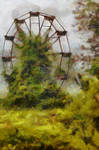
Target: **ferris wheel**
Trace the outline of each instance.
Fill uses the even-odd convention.
[[[46,33],[48,38],[47,38],[50,42],[52,46],[53,52],[54,53],[58,55],[59,55],[60,60],[59,61],[59,67],[62,69],[64,69],[64,61],[67,60],[68,60],[67,67],[66,66],[65,71],[66,73],[62,76],[60,76],[56,79],[61,81],[61,87],[64,82],[64,81],[68,79],[69,74],[70,64],[71,55],[72,55],[70,46],[68,38],[67,32],[64,27],[54,15],[50,15],[39,11],[35,12],[30,11],[30,12],[27,13],[17,18],[15,18],[13,22],[5,36],[2,55],[2,59],[4,66],[6,63],[6,67],[10,66],[8,65],[9,63],[12,68],[13,66],[13,60],[16,60],[17,58],[16,54],[14,52],[14,43],[20,42],[18,38],[17,37],[18,32],[23,31],[29,36],[31,37],[32,34],[39,35],[37,36],[42,36]]]

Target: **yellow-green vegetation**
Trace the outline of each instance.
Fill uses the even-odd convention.
[[[71,99],[64,99],[64,105],[65,105],[64,109],[58,108],[56,108],[48,110],[39,110],[34,108],[28,109],[21,109],[19,108],[7,110],[3,109],[0,110],[0,150],[98,150],[99,148],[99,114],[99,80],[96,78],[92,78],[89,80],[87,76],[83,78],[84,82],[89,81],[89,84],[88,90],[83,91],[81,90],[79,94],[75,96]]]

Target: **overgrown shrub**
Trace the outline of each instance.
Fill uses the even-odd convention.
[[[32,35],[29,38],[24,32],[20,33],[19,31],[19,39],[22,41],[19,43],[14,43],[15,50],[18,54],[17,53],[18,62],[14,66],[11,74],[7,74],[5,71],[3,74],[9,86],[9,93],[7,97],[4,101],[4,105],[13,106],[32,107],[39,105],[39,107],[45,108],[56,107],[60,106],[63,107],[64,105],[62,101],[66,95],[60,90],[59,91],[59,86],[57,85],[55,77],[52,72],[53,72],[53,69],[56,70],[53,67],[53,63],[55,60],[55,56],[52,52],[51,49],[51,45],[49,41],[46,36],[43,37]]]

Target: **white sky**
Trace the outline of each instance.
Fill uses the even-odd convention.
[[[60,15],[62,20],[63,20],[63,21],[65,25],[66,17],[70,16],[69,22],[72,22],[71,14],[73,6],[72,5],[72,0],[66,0],[68,1],[64,0],[0,0],[0,43],[2,46],[2,38],[7,31],[7,30],[9,27],[12,21],[13,11],[14,10],[17,8],[18,11],[18,9],[22,11],[21,7],[26,9],[27,5],[28,7],[33,5],[34,5],[34,4],[39,6],[42,9],[46,9],[50,10],[47,8],[49,8],[53,9],[55,14]],[[65,19],[62,18],[65,16]]]

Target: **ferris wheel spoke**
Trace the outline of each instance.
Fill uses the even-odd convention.
[[[11,56],[12,58],[13,50],[13,43],[12,41],[11,52]]]
[[[25,20],[25,24],[29,33],[30,33],[30,30]]]
[[[5,50],[5,44],[6,40],[4,39],[3,49],[2,53],[2,57],[3,57]]]
[[[45,20],[44,18],[40,27],[39,34],[41,34],[41,31],[45,21]]]
[[[63,54],[63,49],[62,44],[59,36],[59,43],[61,51]]]
[[[57,18],[56,17],[56,22],[61,26],[64,31],[65,29],[61,23],[59,22]]]
[[[40,20],[40,16],[38,16],[38,20],[39,32],[39,36],[40,34],[40,27],[41,21]]]
[[[68,43],[69,52],[71,52],[71,49],[68,37],[66,34],[67,45]]]
[[[47,35],[48,37],[51,30],[52,24],[53,22],[51,20],[50,25],[51,26],[45,26],[48,27],[47,31]]]
[[[17,34],[18,32],[21,33],[21,32],[24,33],[23,29],[20,27],[21,26],[17,24],[16,28],[17,30]]]
[[[22,15],[18,17],[17,18],[19,19],[29,14],[30,13],[26,13]]]
[[[8,34],[14,24],[14,20],[7,32],[6,35]]]
[[[53,45],[60,39],[58,38],[51,44]]]
[[[57,32],[56,31],[47,39],[50,40]]]
[[[30,37],[31,35],[31,14],[29,20],[30,32]]]

